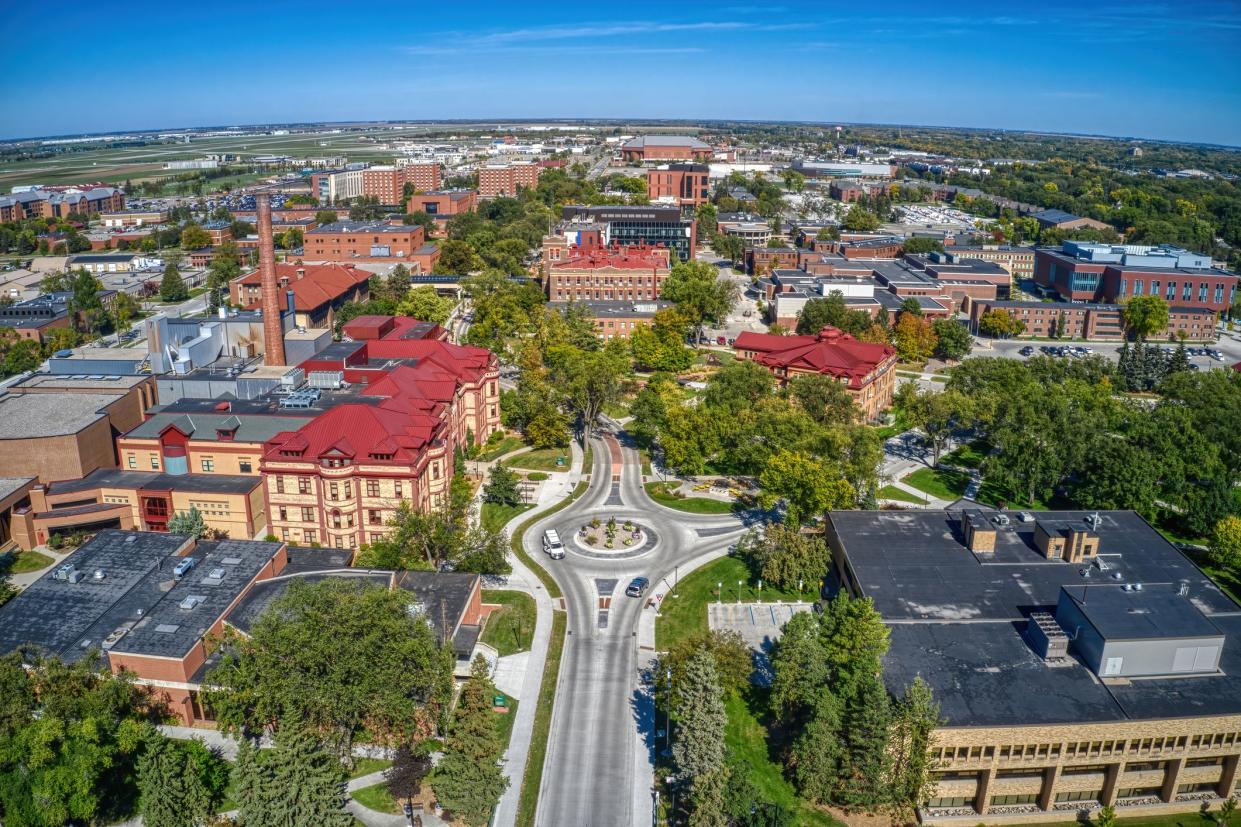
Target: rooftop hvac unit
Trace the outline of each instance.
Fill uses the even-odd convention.
[[[1003,526],[1008,526],[1011,522],[1009,517],[1005,514],[1001,513],[996,515],[993,519],[996,525]]]
[[[70,577],[76,570],[76,565],[69,563],[71,564],[65,564],[56,569],[53,574],[53,579],[61,581],[69,581]]]
[[[74,568],[68,575],[68,582],[75,584],[81,581],[84,577],[84,573]]]
[[[308,377],[308,383],[311,389],[338,389],[342,387],[344,383],[344,375],[343,371],[312,371]]]
[[[305,371],[300,368],[294,368],[285,373],[280,380],[281,389],[291,390],[296,389],[305,383]]]
[[[1085,517],[1083,521],[1093,529],[1098,530],[1102,521],[1100,515],[1096,512]]]
[[[174,568],[174,580],[180,581],[197,563],[196,559],[191,556],[180,561]]]

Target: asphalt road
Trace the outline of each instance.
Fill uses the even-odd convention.
[[[643,490],[640,456],[607,434],[593,440],[592,482],[588,492],[572,506],[536,524],[525,536],[526,551],[549,570],[563,591],[568,621],[536,824],[542,827],[611,827],[652,824],[650,793],[654,730],[640,678],[637,627],[641,604],[655,595],[662,579],[678,566],[705,552],[734,543],[744,529],[739,518],[729,515],[694,515],[667,509],[652,502]],[[575,544],[574,536],[595,515],[605,522],[613,515],[619,524],[628,518],[650,530],[639,546],[610,553]],[[542,552],[541,539],[546,528],[556,528],[567,548],[565,559],[552,561]],[[624,590],[633,576],[647,576],[653,584],[643,599],[627,597]],[[613,447],[620,460],[614,466]]]

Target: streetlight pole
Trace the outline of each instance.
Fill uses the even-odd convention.
[[[738,593],[737,603],[740,604],[741,602],[741,589],[743,581],[739,579],[737,582],[737,595]]]

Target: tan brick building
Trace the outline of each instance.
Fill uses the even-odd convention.
[[[1241,667],[1241,618],[1236,604],[1134,512],[1000,512],[969,505],[944,511],[832,512],[826,533],[833,554],[832,577],[851,595],[870,598],[890,629],[890,648],[883,665],[888,691],[899,696],[915,677],[922,677],[936,694],[944,724],[936,730],[932,750],[934,791],[919,813],[923,824],[1061,822],[1110,804],[1121,817],[1192,811],[1235,794],[1241,746],[1241,688],[1231,676]]]
[[[647,301],[659,298],[663,283],[671,272],[668,248],[639,244],[631,246],[593,247],[585,248],[577,247],[559,251],[559,259],[547,262],[546,291],[550,301]]]

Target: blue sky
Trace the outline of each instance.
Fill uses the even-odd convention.
[[[514,117],[727,118],[951,125],[1107,134],[1241,145],[1241,2],[1037,2],[1020,4],[923,2],[742,4],[685,2],[674,3],[362,2],[171,3],[130,0],[124,3],[65,0],[52,7],[1,0],[0,37],[6,44],[5,70],[0,75],[0,135],[12,137],[203,125],[299,121]]]

